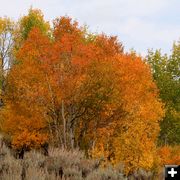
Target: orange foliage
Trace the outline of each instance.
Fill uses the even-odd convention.
[[[41,137],[38,134],[41,134],[42,143],[46,139],[47,141],[47,134],[46,130],[47,124],[44,120],[44,110],[43,103],[47,103],[48,98],[48,94],[44,90],[47,85],[41,83],[45,77],[43,71],[43,67],[39,66],[40,62],[36,60],[41,56],[43,58],[41,53],[45,53],[44,50],[50,43],[48,44],[49,40],[43,36],[40,36],[38,29],[34,29],[34,30],[30,35],[30,37],[20,50],[18,53],[17,58],[19,59],[9,73],[7,79],[8,84],[6,91],[5,99],[7,106],[3,111],[3,115],[5,120],[3,124],[3,128],[4,132],[11,136],[14,147],[16,146],[17,148],[22,146],[23,142],[26,147],[28,145],[33,146],[29,144],[29,138],[34,139],[34,148],[40,140],[34,136],[25,136],[26,133],[31,134],[37,134],[37,137]],[[17,139],[20,139],[20,135],[24,137],[23,141],[21,142]],[[47,58],[47,52],[46,55],[42,54]],[[38,37],[39,41],[36,41]],[[30,39],[34,39],[33,41]],[[41,96],[38,95],[41,94]]]
[[[12,137],[12,142],[15,147],[24,146],[34,147],[38,146],[47,139],[47,133],[52,141],[56,141],[57,146],[58,144],[71,147],[77,146],[89,152],[94,157],[104,156],[106,160],[116,165],[122,161],[125,165],[126,174],[141,167],[149,169],[153,166],[155,150],[155,144],[157,136],[159,132],[159,122],[164,114],[163,109],[163,105],[158,97],[158,90],[152,78],[149,67],[145,64],[141,58],[134,55],[124,54],[122,46],[115,37],[110,37],[103,35],[97,35],[91,40],[81,27],[80,29],[77,22],[72,22],[70,18],[66,17],[54,20],[54,38],[53,40],[44,35],[36,27],[31,31],[23,45],[16,55],[18,60],[9,73],[7,79],[6,101],[8,105],[4,110],[4,131]]]
[[[173,146],[175,147],[168,146],[165,146],[158,148],[158,155],[160,158],[160,165],[162,166],[170,164],[169,165],[175,164],[178,165],[180,164],[180,146]]]
[[[39,132],[27,132],[29,131],[25,129],[21,134],[14,135],[12,142],[12,144],[13,148],[18,149],[23,148],[27,149],[40,148],[42,144],[43,145],[46,141],[47,143],[48,137],[48,136],[44,134],[40,134]]]

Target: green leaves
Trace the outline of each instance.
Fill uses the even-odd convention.
[[[179,114],[180,108],[180,42],[178,42],[173,44],[172,54],[170,56],[164,55],[161,54],[160,50],[156,50],[154,53],[151,49],[148,53],[146,60],[149,64],[151,67],[152,72],[157,85],[160,91],[160,96],[164,103],[165,103],[166,111],[166,115],[164,119],[161,124],[161,131],[159,140],[161,144],[178,144],[180,141],[180,131],[177,129],[180,129],[180,116],[176,115]],[[176,114],[175,116],[173,115]]]

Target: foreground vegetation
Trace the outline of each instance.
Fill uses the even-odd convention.
[[[120,164],[115,168],[109,165],[102,167],[103,159],[98,159],[94,160],[85,158],[84,153],[77,150],[68,150],[57,148],[49,148],[49,156],[42,155],[41,151],[35,151],[35,150],[25,153],[24,159],[16,159],[12,150],[3,145],[0,149],[0,179],[7,180],[12,180],[10,179],[17,180],[48,180],[48,179],[55,180],[59,179],[66,180],[79,180],[83,179],[92,180],[132,180],[136,179],[139,180],[158,179],[156,178],[163,179],[163,172],[158,174],[154,172],[150,172],[140,169],[127,177],[124,173],[124,168],[122,164]]]

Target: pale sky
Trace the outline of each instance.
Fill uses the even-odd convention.
[[[0,17],[5,16],[11,17],[12,19],[17,20],[21,16],[26,15],[31,5],[35,8],[41,9],[44,14],[45,18],[50,21],[60,16],[67,15],[78,21],[81,25],[85,24],[89,26],[89,30],[92,32],[103,32],[109,35],[117,35],[120,42],[122,42],[126,50],[128,50],[132,48],[143,55],[145,55],[148,48],[158,49],[161,48],[163,52],[169,54],[172,47],[173,40],[174,41],[180,40],[180,0],[0,0]]]

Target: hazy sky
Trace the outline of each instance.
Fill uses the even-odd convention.
[[[43,12],[47,20],[51,20],[59,16],[68,15],[77,20],[81,25],[86,24],[88,25],[91,32],[103,32],[109,35],[117,35],[119,39],[124,45],[126,50],[133,48],[138,52],[145,54],[148,48],[161,48],[163,52],[169,53],[172,46],[173,41],[180,39],[180,0],[0,0],[0,16],[7,16],[11,17],[16,20],[21,16],[28,13],[27,11],[31,5],[35,8],[40,8]]]

